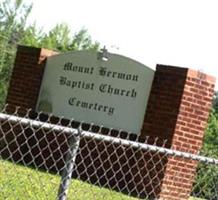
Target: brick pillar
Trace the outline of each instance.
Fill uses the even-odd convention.
[[[148,135],[160,137],[168,140],[167,146],[177,150],[197,154],[201,147],[207,122],[212,99],[214,92],[214,88],[215,78],[199,72],[189,69],[168,66],[158,65],[156,71],[149,100],[144,122],[143,132],[142,136]],[[160,190],[159,197],[159,199],[170,200],[187,200],[190,194],[195,176],[194,176],[198,162],[177,158],[169,157],[167,161],[163,166],[165,171]]]
[[[169,147],[171,146],[171,142],[174,132],[180,107],[181,101],[186,80],[187,69],[185,68],[172,67],[161,65],[157,65],[153,82],[148,103],[144,121],[144,125],[143,127],[141,137],[148,135],[152,137],[159,137],[163,139],[167,139],[169,141],[167,145]]]
[[[16,114],[22,116],[26,113],[26,109],[35,109],[39,92],[44,69],[47,57],[57,54],[56,52],[46,49],[23,46],[18,46],[17,51],[16,57],[12,74],[8,91],[6,102],[9,105],[6,110],[10,114],[14,114],[14,107],[19,106],[21,107]],[[35,140],[35,137],[31,137],[31,134],[38,134],[35,132],[31,131],[31,129],[24,129],[19,126],[13,126],[5,121],[2,127],[3,133],[0,131],[0,139],[2,134],[4,134],[5,139],[4,139],[2,144],[0,144],[1,153],[2,158],[6,158],[22,164],[28,165],[34,160],[38,165],[42,165],[38,160],[43,159],[39,155],[37,158],[33,156],[40,153],[33,147],[38,141]],[[41,137],[45,144],[49,143],[52,134],[45,134],[42,131],[40,137]],[[41,151],[41,155],[52,155],[52,151],[51,153],[50,150],[37,146]]]
[[[7,104],[19,106],[26,108],[31,108],[35,109],[39,92],[43,73],[45,64],[45,59],[50,56],[57,54],[56,52],[50,50],[38,48],[22,46],[18,46],[16,58],[10,83],[7,97],[6,102]]]

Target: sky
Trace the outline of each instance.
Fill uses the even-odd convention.
[[[74,33],[82,28],[86,28],[91,36],[93,40],[100,42],[101,46],[105,45],[109,52],[126,56],[138,61],[154,69],[157,64],[162,64],[192,68],[214,76],[218,79],[218,7],[218,0],[109,0],[105,1],[101,0],[33,0],[33,9],[30,18],[30,23],[35,21],[37,26],[43,28],[46,32],[58,23],[67,23],[71,28]],[[218,89],[218,83],[215,88]]]

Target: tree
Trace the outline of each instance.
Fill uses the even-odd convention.
[[[93,42],[91,38],[86,29],[81,29],[79,32],[72,35],[69,26],[63,23],[62,24],[58,24],[46,34],[41,30],[37,30],[36,26],[34,25],[29,26],[26,30],[22,42],[23,44],[27,44],[31,46],[48,48],[56,51],[63,52],[79,50],[95,50],[99,49],[99,43],[97,42]]]
[[[99,42],[93,42],[87,31],[88,30],[83,29],[73,35],[69,27],[65,24],[59,24],[57,25],[47,33],[45,33],[34,24],[27,25],[27,21],[28,17],[31,12],[33,4],[27,4],[22,0],[4,0],[0,5],[0,111],[4,104],[9,82],[16,51],[17,44],[23,45],[46,48],[62,52],[78,50],[86,49],[95,50],[99,48]]]
[[[218,113],[218,91],[216,91],[214,95],[213,102],[213,107],[216,113]]]
[[[9,80],[13,63],[17,45],[20,41],[23,34],[26,22],[32,8],[31,4],[28,5],[24,4],[22,0],[13,0],[15,1],[8,0],[4,0],[0,5],[0,81],[0,109],[4,103],[7,91],[8,85]]]
[[[217,194],[218,190],[217,186],[218,182],[218,167],[214,165],[210,164],[203,163],[199,163],[199,165],[197,171],[197,175],[194,187],[193,194],[193,195],[198,194],[198,197],[205,199],[209,199],[214,200],[218,198]],[[215,106],[217,104],[213,103],[213,109],[211,110],[208,122],[208,126],[206,130],[203,146],[201,151],[201,155],[218,159],[218,112]],[[216,99],[215,97],[214,100]]]

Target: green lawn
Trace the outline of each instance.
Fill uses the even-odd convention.
[[[53,175],[48,173],[42,172],[29,168],[11,163],[7,161],[0,160],[0,200],[55,200],[56,198],[60,180],[60,176]],[[68,197],[69,200],[122,200],[136,200],[136,198],[126,196],[126,195],[103,188],[102,188],[73,179],[69,190]]]
[[[57,193],[60,181],[60,176],[55,175],[44,172],[39,171],[26,167],[19,165],[6,161],[0,159],[0,200],[55,200],[57,196]],[[116,192],[108,189],[102,188],[80,181],[73,179],[68,193],[68,200],[135,200],[138,198],[129,197],[121,193]],[[194,198],[192,197],[188,200],[202,200],[204,199]]]

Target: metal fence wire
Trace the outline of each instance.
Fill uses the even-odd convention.
[[[56,117],[16,107],[6,106],[0,115],[0,199],[16,200],[55,199],[62,200],[69,199],[90,200],[94,199],[98,200],[139,199],[187,199],[191,200],[208,199],[214,200],[218,199],[218,160],[188,153],[174,150],[167,148],[168,141],[157,138],[147,137],[143,139],[122,131],[116,131],[97,126]],[[193,180],[189,184],[183,183],[175,190],[168,190],[168,197],[161,197],[164,187],[163,179],[168,170],[174,173],[170,181],[176,184],[177,180],[184,174],[185,178]],[[171,167],[165,168],[169,158],[173,158],[177,162]],[[185,169],[190,168],[193,163],[197,166],[189,175],[185,175]]]

